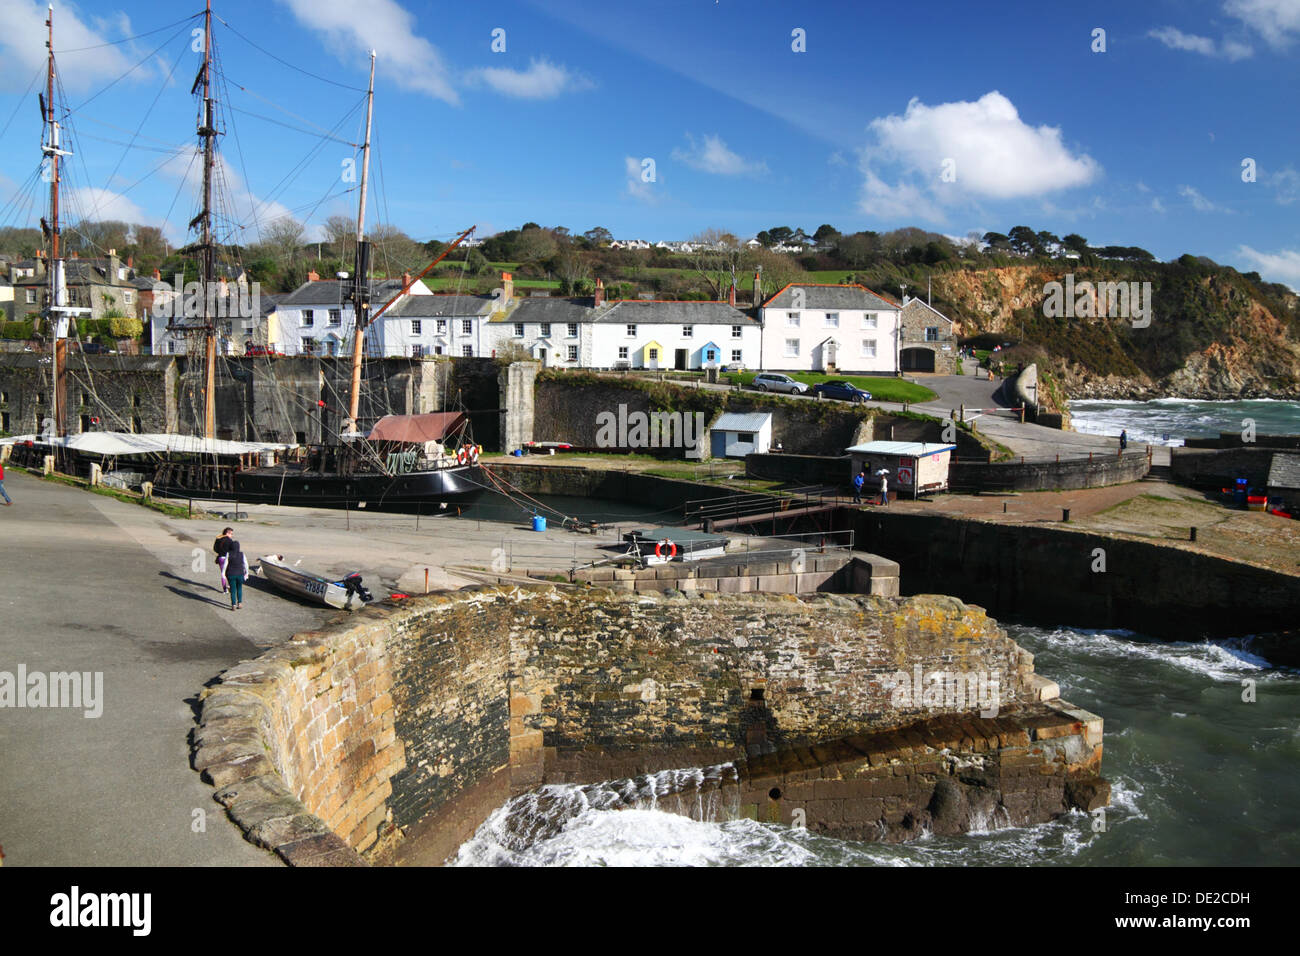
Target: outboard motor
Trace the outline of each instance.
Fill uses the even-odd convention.
[[[343,578],[343,583],[348,593],[358,595],[362,601],[368,603],[374,601],[373,596],[370,591],[363,586],[362,582],[362,578],[359,573],[355,573]]]

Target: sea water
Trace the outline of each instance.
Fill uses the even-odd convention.
[[[1114,400],[1072,400],[1069,404],[1072,426],[1077,432],[1117,436],[1125,428],[1132,442],[1180,446],[1188,437],[1216,437],[1221,432],[1241,433],[1251,426],[1256,435],[1300,434],[1300,402],[1268,399],[1236,401],[1207,401],[1184,399],[1159,399],[1145,402]]]
[[[786,826],[725,819],[725,807],[697,819],[658,810],[653,799],[599,799],[600,787],[555,786],[516,798],[498,810],[458,852],[459,865],[817,866],[1104,865],[1297,865],[1300,855],[1300,671],[1271,667],[1239,640],[1158,644],[1132,632],[1010,626],[1009,635],[1036,656],[1035,669],[1059,682],[1063,698],[1105,718],[1103,775],[1113,783],[1112,804],[1102,815],[1073,812],[1053,822],[1022,828],[991,829],[958,837],[929,837],[902,846],[842,841]]]

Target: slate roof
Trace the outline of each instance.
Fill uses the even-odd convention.
[[[474,317],[488,314],[496,300],[494,296],[484,295],[431,294],[433,295],[408,295],[380,316],[380,321],[388,317],[401,318],[421,318]]]
[[[590,321],[595,300],[591,297],[579,298],[561,298],[557,297],[531,298],[521,299],[509,314],[493,320],[504,323],[530,322],[558,324],[577,323]]]
[[[684,325],[753,325],[757,323],[743,312],[725,302],[698,301],[628,300],[620,300],[595,317],[593,321],[604,323]]]
[[[898,304],[859,285],[827,285],[791,283],[765,302],[764,308],[795,309],[793,291],[797,288],[804,290],[804,302],[798,308],[816,310],[856,309],[875,310],[895,310],[901,308]]]
[[[1273,453],[1267,484],[1270,487],[1285,489],[1300,489],[1300,455]]]
[[[352,285],[351,280],[318,280],[306,282],[280,300],[280,306],[290,308],[339,306],[347,300],[351,293]],[[403,288],[401,280],[383,279],[370,279],[369,284],[372,308],[376,309]]]

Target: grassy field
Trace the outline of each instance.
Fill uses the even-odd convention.
[[[806,372],[794,372],[789,377],[812,386],[821,382],[834,381],[847,381],[870,393],[875,400],[913,403],[930,401],[937,397],[934,392],[923,386],[895,378],[868,376],[834,375]],[[757,373],[753,372],[725,373],[722,377],[734,384],[749,386]]]

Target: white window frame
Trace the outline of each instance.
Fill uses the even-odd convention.
[[[447,330],[447,320],[443,319],[435,319],[435,330],[436,334],[446,334]]]
[[[785,357],[799,357],[800,353],[800,339],[796,339],[787,338],[785,341],[785,349],[784,353]]]
[[[742,355],[744,350],[736,349],[731,351],[731,361],[734,363],[739,363],[743,361]]]
[[[796,311],[791,311],[786,313],[786,327],[800,327],[800,313]]]
[[[743,327],[738,325],[733,325],[731,328],[731,337],[737,339],[743,337]]]
[[[35,304],[37,300],[36,299],[36,292],[32,289],[28,289],[26,292],[26,304]]]
[[[868,312],[863,314],[862,329],[878,329],[878,318],[877,313],[872,312]]]
[[[626,324],[626,337],[635,338],[637,333],[637,324]]]
[[[418,319],[410,319],[411,327],[411,335],[422,335],[422,320]]]
[[[570,362],[578,362],[578,345],[569,345],[567,348],[567,360]]]
[[[551,323],[541,323],[539,333],[541,337],[548,338],[552,335],[551,327]]]
[[[328,326],[341,326],[341,309],[328,309]]]
[[[867,358],[874,358],[878,357],[878,340],[865,338],[861,340],[860,353],[860,357]]]
[[[462,346],[462,357],[473,357],[473,349],[472,345],[465,344],[467,345]]]
[[[424,346],[421,344],[414,344],[412,347],[412,357],[421,358],[424,356]]]
[[[514,327],[514,338],[523,338],[525,334],[525,324],[521,322],[513,323]]]
[[[307,328],[314,327],[314,310],[308,309],[304,309],[302,313],[300,327]]]
[[[629,359],[629,346],[620,346],[618,349],[618,359],[621,361]]]
[[[567,338],[577,338],[579,333],[577,323],[567,323]]]
[[[840,314],[837,312],[827,312],[825,315],[825,326],[831,328],[839,328],[839,320]]]
[[[462,334],[469,335],[473,333],[473,319],[462,319]]]

